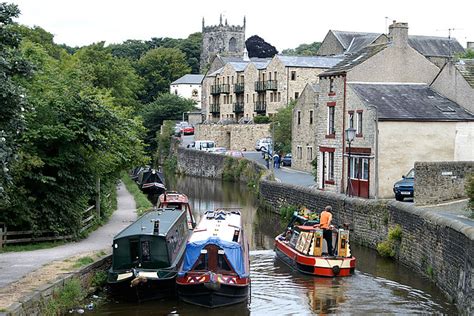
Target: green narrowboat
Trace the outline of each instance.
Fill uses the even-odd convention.
[[[190,209],[182,210],[174,208],[161,208],[145,214],[115,236],[113,242],[112,266],[108,272],[107,282],[113,295],[128,299],[141,301],[166,297],[174,294],[176,276],[183,257],[187,239],[192,231],[188,227],[186,211],[190,213]]]

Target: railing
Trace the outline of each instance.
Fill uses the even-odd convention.
[[[244,93],[244,83],[236,83],[238,84],[234,84],[234,93],[238,94],[240,93]]]
[[[209,111],[211,113],[220,113],[220,104],[210,104]]]
[[[230,85],[228,84],[220,84],[218,85],[211,85],[211,94],[213,95],[217,95],[222,93],[225,94],[229,94],[230,92]]]
[[[266,101],[256,101],[254,104],[254,111],[258,113],[265,113],[266,111]]]
[[[220,94],[220,85],[211,85],[211,94],[214,95]]]
[[[268,90],[277,90],[277,80],[268,80],[266,81],[256,81],[255,84],[255,91],[258,92],[262,92]]]
[[[228,84],[221,84],[220,87],[220,92],[224,94],[229,94],[230,92],[230,85]]]
[[[244,102],[234,102],[233,107],[233,112],[236,113],[240,113],[244,112]]]

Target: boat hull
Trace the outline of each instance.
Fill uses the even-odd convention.
[[[129,278],[118,282],[109,282],[108,287],[112,296],[123,299],[127,301],[138,302],[172,297],[176,297],[176,277],[165,279],[142,279],[138,282],[134,282],[134,277]]]
[[[331,277],[342,277],[354,275],[356,258],[352,257],[337,257],[311,256],[303,255],[282,241],[277,237],[275,240],[275,251],[278,258],[288,265],[302,273],[318,276]]]
[[[180,285],[178,282],[177,289],[178,295],[180,299],[188,303],[209,308],[213,308],[237,304],[244,302],[248,299],[249,293],[249,285],[230,285],[218,283],[204,283]]]

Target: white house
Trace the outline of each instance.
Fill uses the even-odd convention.
[[[186,74],[180,78],[170,84],[170,93],[173,94],[196,101],[197,105],[196,104],[197,108],[201,109],[201,100],[202,82],[205,75],[193,74]]]

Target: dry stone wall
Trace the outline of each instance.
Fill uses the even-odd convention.
[[[195,133],[195,140],[211,140],[215,141],[218,147],[225,147],[232,150],[241,150],[245,148],[247,150],[255,150],[255,142],[261,138],[270,137],[270,124],[231,124],[227,125],[213,124],[202,124],[196,126]]]

